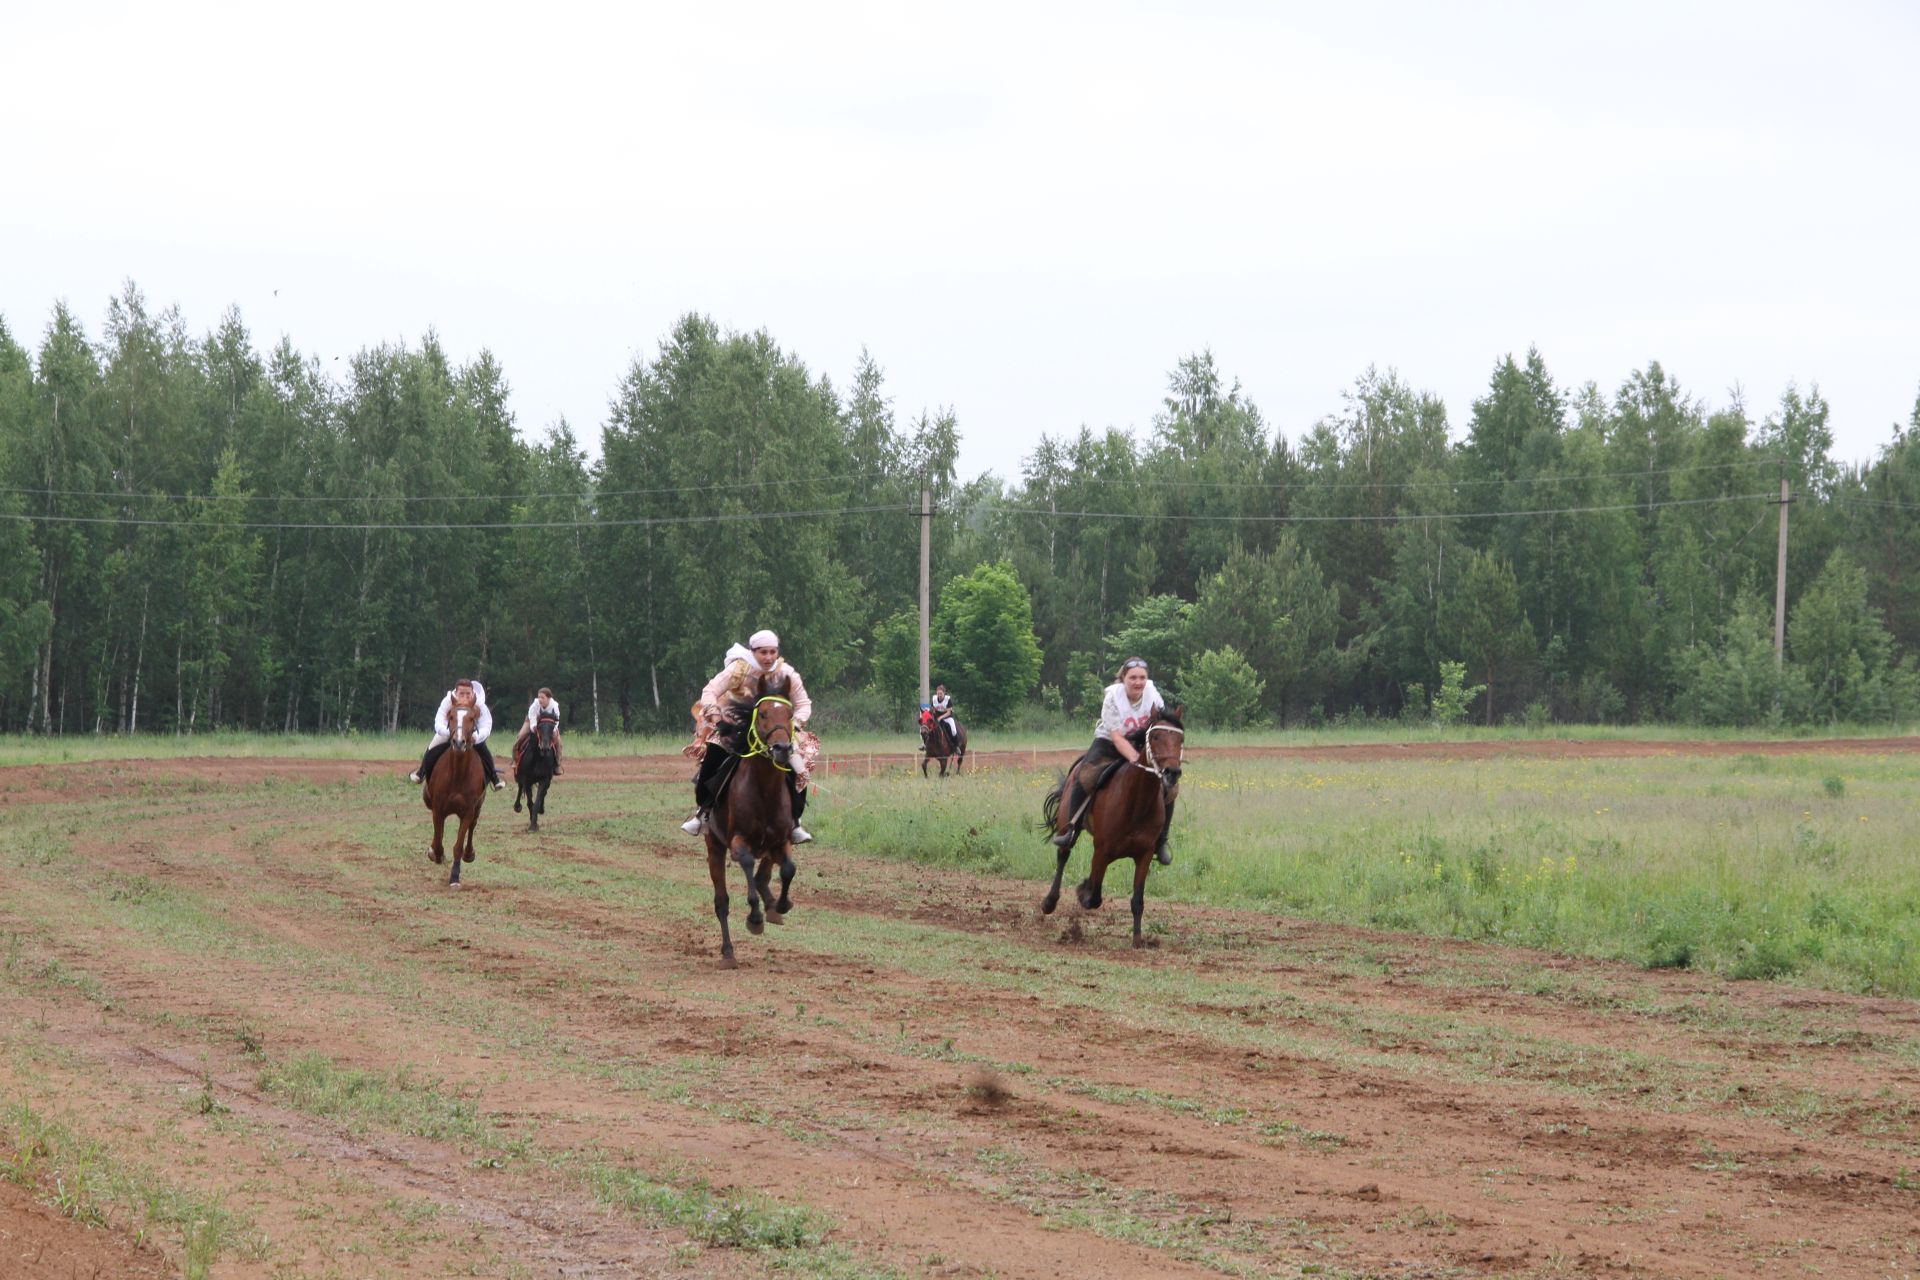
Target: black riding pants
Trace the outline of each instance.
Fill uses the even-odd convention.
[[[429,777],[435,765],[451,745],[450,741],[428,747],[423,757],[419,771],[423,780]],[[489,782],[497,781],[497,773],[492,756],[485,742],[474,743],[474,750],[479,754],[486,777]]]

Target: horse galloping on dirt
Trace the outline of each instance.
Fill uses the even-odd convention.
[[[1134,947],[1145,946],[1141,930],[1145,885],[1159,839],[1165,829],[1183,768],[1184,734],[1180,708],[1155,710],[1147,725],[1128,738],[1140,753],[1140,761],[1115,763],[1102,786],[1098,777],[1083,780],[1082,791],[1097,787],[1089,801],[1085,829],[1094,846],[1089,875],[1077,886],[1076,895],[1082,908],[1092,910],[1101,906],[1104,877],[1111,862],[1131,856],[1135,864],[1131,901]],[[1042,804],[1046,830],[1063,833],[1076,815],[1067,812],[1061,797],[1071,793],[1074,774],[1086,767],[1077,762]],[[1052,914],[1059,901],[1063,872],[1072,851],[1071,847],[1059,849],[1055,877],[1040,907],[1043,914]]]
[[[539,818],[544,812],[547,793],[557,768],[557,751],[555,745],[555,722],[542,717],[535,732],[525,741],[515,762],[516,796],[513,808],[516,813],[521,812],[524,799],[529,817],[528,832],[539,831]]]
[[[474,737],[481,716],[476,708],[455,705],[448,713],[449,749],[433,769],[423,791],[423,800],[433,815],[434,831],[428,858],[437,865],[448,859],[443,845],[444,825],[450,816],[458,821],[448,885],[458,887],[461,882],[461,863],[474,860],[473,834],[487,790],[485,771],[475,747]]]
[[[946,777],[949,759],[953,759],[953,768],[956,773],[962,772],[967,749],[968,739],[965,727],[955,720],[957,734],[949,734],[946,728],[944,718],[925,712],[920,727],[923,757],[922,764],[923,778],[928,776],[928,764],[936,759],[940,763],[940,777]]]
[[[792,908],[789,891],[797,869],[792,854],[793,798],[788,786],[793,748],[792,703],[787,699],[787,680],[765,673],[754,682],[750,701],[734,704],[746,720],[746,747],[728,767],[732,776],[721,778],[704,833],[714,894],[714,910],[722,932],[722,967],[737,966],[729,928],[729,894],[725,883],[728,857],[737,862],[746,878],[749,903],[748,930],[755,935],[763,933],[763,921],[779,924]],[[777,902],[771,898],[770,879],[777,865],[782,889]]]

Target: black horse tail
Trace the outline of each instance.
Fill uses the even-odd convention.
[[[1045,797],[1042,805],[1043,821],[1039,829],[1043,832],[1051,832],[1057,825],[1059,807],[1068,782],[1068,775],[1063,773],[1059,778],[1055,786]]]

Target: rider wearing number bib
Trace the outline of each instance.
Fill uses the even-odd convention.
[[[1098,766],[1117,760],[1139,765],[1142,753],[1127,738],[1147,726],[1155,709],[1164,709],[1165,703],[1151,680],[1146,661],[1136,657],[1125,660],[1114,683],[1106,689],[1090,749],[1070,769],[1066,809],[1070,816],[1067,828],[1053,837],[1053,844],[1062,849],[1070,848],[1077,838],[1092,798],[1081,790],[1079,779],[1083,766]],[[1155,858],[1163,865],[1171,865],[1172,859],[1167,845],[1175,799],[1170,796],[1166,803],[1166,820],[1156,845]]]
[[[701,835],[709,809],[719,798],[712,790],[725,764],[735,754],[722,739],[721,727],[746,728],[746,714],[737,710],[737,703],[751,702],[754,683],[764,674],[779,675],[786,681],[786,697],[792,704],[793,747],[789,782],[794,822],[790,839],[795,844],[804,844],[813,838],[798,822],[806,804],[808,777],[819,752],[819,738],[803,729],[813,706],[798,672],[781,658],[777,634],[763,629],[751,637],[746,648],[736,645],[728,651],[723,669],[707,684],[692,709],[696,724],[695,740],[682,753],[700,763],[695,780],[696,814],[681,827],[690,834]]]

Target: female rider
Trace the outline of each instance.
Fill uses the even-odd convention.
[[[958,732],[957,725],[952,713],[952,700],[944,684],[937,684],[930,702],[930,707],[936,720],[945,727],[950,744],[958,744]]]
[[[1106,688],[1091,747],[1069,771],[1070,786],[1064,800],[1070,818],[1066,829],[1053,837],[1053,844],[1064,850],[1072,847],[1084,822],[1089,797],[1081,793],[1078,781],[1083,764],[1096,767],[1115,759],[1138,764],[1141,754],[1127,737],[1145,727],[1156,709],[1164,708],[1164,701],[1150,678],[1147,662],[1134,656],[1123,663],[1115,683]],[[1158,839],[1155,856],[1162,865],[1172,865],[1167,843],[1175,798],[1168,797],[1166,821]]]
[[[793,815],[792,844],[804,844],[813,838],[798,822],[805,806],[809,773],[819,753],[819,738],[804,729],[813,708],[799,673],[781,658],[777,634],[763,629],[750,637],[747,648],[736,645],[729,649],[723,669],[708,682],[692,709],[696,722],[695,740],[682,752],[700,763],[695,780],[696,814],[681,827],[690,834],[701,835],[708,810],[719,797],[712,794],[713,783],[732,753],[714,734],[723,722],[738,725],[734,703],[750,700],[750,686],[763,674],[777,674],[786,680],[788,700],[792,703],[793,748],[789,781]]]

